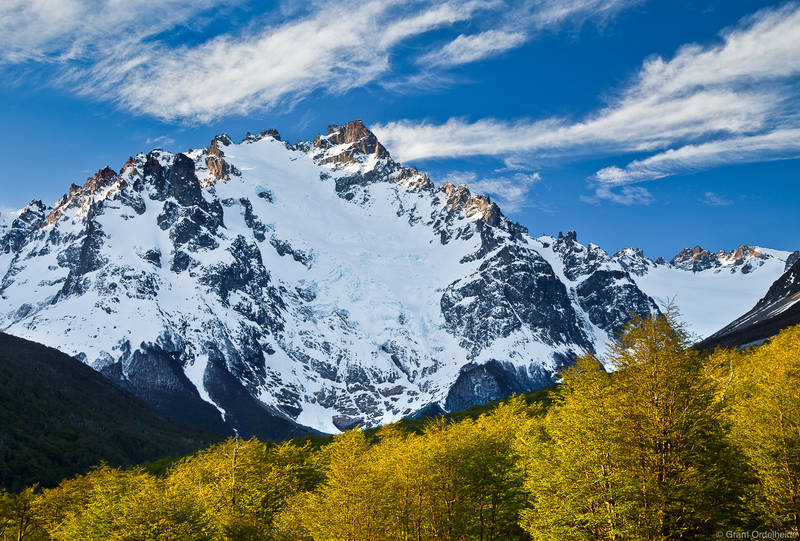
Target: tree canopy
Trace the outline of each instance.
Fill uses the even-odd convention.
[[[374,431],[350,430],[322,443],[306,441],[271,443],[233,438],[157,469],[99,467],[49,488],[30,487],[18,493],[0,492],[0,534],[5,539],[105,540],[184,539],[209,540],[509,540],[518,539],[643,540],[714,538],[715,532],[761,529],[800,534],[800,327],[788,329],[763,346],[741,351],[720,350],[707,357],[696,352],[672,312],[652,319],[633,319],[603,360],[587,354],[562,373],[560,383],[543,402],[514,397],[474,416],[431,419],[422,426],[399,423]]]

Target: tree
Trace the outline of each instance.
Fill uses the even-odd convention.
[[[391,538],[388,530],[389,522],[386,518],[391,502],[387,501],[383,488],[386,481],[374,466],[376,457],[372,446],[362,431],[355,429],[335,437],[333,442],[324,449],[328,463],[325,482],[315,491],[294,499],[286,521],[297,520],[300,524],[300,528],[294,528],[295,532],[301,532],[315,540],[331,540],[366,541]]]
[[[690,348],[691,339],[678,322],[676,312],[670,308],[664,315],[649,319],[633,318],[617,343],[611,347],[608,357],[616,369],[613,379],[614,396],[620,407],[620,431],[624,465],[631,480],[637,535],[647,539],[687,538],[710,534],[729,518],[729,502],[736,502],[741,488],[729,474],[736,455],[727,442],[720,408],[714,398],[714,388],[704,376],[702,355]]]
[[[35,487],[29,487],[17,494],[10,493],[0,489],[0,533],[4,538],[19,541],[30,539],[36,525],[34,506],[34,495]]]
[[[288,443],[278,444],[265,444],[254,439],[246,440],[231,438],[225,442],[184,459],[170,471],[167,483],[169,489],[185,499],[196,502],[216,539],[273,539],[275,518],[285,507],[290,499],[301,490],[313,488],[316,481],[314,467],[310,462],[310,452],[308,447],[299,447]]]
[[[689,348],[690,339],[677,322],[675,312],[668,310],[666,314],[648,319],[634,318],[609,350],[607,361],[616,371],[606,375],[598,361],[589,355],[563,374],[563,385],[543,423],[523,442],[527,450],[527,488],[531,496],[531,508],[523,515],[523,524],[533,535],[585,539],[634,539],[651,540],[693,538],[709,534],[729,518],[731,502],[737,502],[742,486],[729,474],[737,456],[725,438],[725,426],[713,387],[704,376],[701,356]]]
[[[42,509],[61,509],[50,516],[48,531],[51,537],[58,540],[106,540],[110,539],[127,540],[181,540],[185,539],[206,540],[211,538],[193,499],[181,499],[168,489],[163,479],[158,479],[138,469],[125,471],[104,466],[93,470],[82,479],[79,489],[86,497],[85,504],[80,504],[80,499],[63,492],[45,492]],[[53,500],[64,498],[67,507],[62,507]]]
[[[525,487],[530,496],[530,508],[522,512],[521,525],[535,538],[556,537],[566,539],[623,539],[631,528],[627,481],[622,458],[623,453],[619,410],[611,386],[611,379],[594,356],[588,355],[579,359],[575,366],[564,371],[560,388],[553,398],[553,404],[545,417],[534,421],[521,433],[517,444],[524,459]]]
[[[753,520],[764,526],[800,534],[800,325],[785,330],[765,345],[741,352],[726,350],[717,351],[711,358],[711,371],[717,384],[718,394],[732,425],[731,439],[741,450],[755,478],[753,493],[746,501]]]

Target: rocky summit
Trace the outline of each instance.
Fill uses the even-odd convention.
[[[580,244],[575,233],[536,237],[504,215],[496,203],[464,186],[437,185],[422,173],[394,161],[386,149],[359,120],[332,127],[314,140],[288,144],[273,129],[250,135],[236,145],[228,135],[216,136],[207,148],[177,154],[156,150],[130,158],[118,172],[106,166],[80,186],[74,185],[50,207],[38,201],[0,219],[0,330],[62,349],[172,416],[205,428],[278,439],[310,431],[335,432],[359,425],[374,426],[420,412],[458,409],[552,383],[558,371],[583,352],[601,353],[632,314],[656,314],[661,303],[674,298],[697,334],[708,335],[754,304],[783,270],[791,254],[747,246],[726,257],[694,249],[671,260],[651,261],[640,250],[628,249],[611,256],[597,246]],[[725,299],[708,304],[710,294]]]

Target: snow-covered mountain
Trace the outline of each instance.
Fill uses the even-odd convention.
[[[597,246],[578,244],[575,233],[535,237],[507,218],[490,198],[471,193],[466,186],[435,185],[425,174],[397,163],[360,121],[352,121],[310,141],[289,145],[272,129],[235,143],[226,135],[216,137],[207,148],[176,154],[156,150],[130,158],[117,173],[106,166],[82,186],[74,185],[51,208],[38,200],[0,222],[0,330],[67,351],[172,415],[201,426],[236,428],[240,433],[282,438],[310,428],[331,433],[359,424],[373,426],[427,409],[457,409],[550,383],[556,371],[585,351],[600,351],[633,313],[653,314],[660,299],[675,296],[688,320],[701,333],[722,327],[715,320],[730,319],[730,303],[753,304],[781,272],[790,253],[751,249],[737,261],[720,257],[709,268],[687,268],[686,257],[653,262],[634,249],[610,256]],[[696,292],[738,299],[706,306]]]
[[[771,286],[765,295],[757,302],[755,306],[732,322],[698,344],[700,349],[710,349],[718,347],[746,347],[760,344],[786,328],[800,323],[800,258],[792,256],[787,263],[790,267]]]
[[[683,250],[668,262],[661,258],[653,261],[645,257],[640,250],[631,248],[620,251],[614,257],[629,273],[638,286],[662,306],[671,301],[677,306],[690,331],[700,338],[707,337],[720,329],[731,321],[733,315],[745,313],[767,291],[776,278],[780,276],[788,266],[789,262],[800,254],[745,245],[729,252],[722,250],[713,254],[698,246]]]

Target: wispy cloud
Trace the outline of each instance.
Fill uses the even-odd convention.
[[[216,4],[213,0],[195,0],[189,3],[182,0],[163,0],[156,2],[144,0],[5,0],[0,5],[0,63],[17,64],[33,61],[53,64],[76,60],[94,59],[107,56],[121,44],[138,43],[192,19]]]
[[[794,2],[775,9],[765,9],[743,19],[738,25],[722,32],[720,42],[709,46],[686,45],[670,61],[657,56],[647,60],[633,79],[605,107],[579,120],[556,118],[509,121],[493,119],[468,120],[455,117],[441,124],[401,120],[372,127],[393,155],[406,160],[492,155],[516,162],[616,155],[632,152],[659,152],[625,166],[603,168],[589,181],[595,191],[592,201],[607,200],[624,204],[650,203],[652,196],[643,188],[620,190],[623,185],[731,163],[789,158],[798,156],[798,76],[800,72],[800,5]]]
[[[559,118],[540,120],[505,121],[494,119],[483,119],[472,122],[454,117],[442,124],[402,120],[372,127],[373,131],[400,160],[414,160],[432,158],[451,158],[478,155],[510,156],[537,153],[543,157],[612,153],[653,149],[680,138],[692,138],[720,132],[736,133],[761,124],[771,105],[765,102],[763,95],[718,90],[702,92],[659,102],[649,100],[627,101],[605,109],[582,121],[574,122]]]
[[[159,136],[146,139],[145,144],[150,145],[157,145],[161,147],[167,147],[174,144],[175,140],[171,137],[165,135]]]
[[[607,186],[597,186],[592,195],[581,195],[580,199],[585,202],[590,204],[597,205],[604,201],[610,201],[610,202],[627,206],[634,205],[648,205],[653,202],[653,196],[646,188],[637,186],[625,186],[618,189],[614,190]]]
[[[460,34],[453,40],[422,55],[418,60],[419,64],[430,67],[452,67],[485,59],[518,47],[534,39],[543,31],[549,29],[557,29],[570,22],[580,25],[588,19],[594,19],[602,23],[622,10],[641,2],[641,0],[520,0],[502,4],[504,15],[499,18],[494,27],[474,34]]]
[[[172,48],[160,43],[141,44],[100,61],[87,70],[80,67],[73,71],[72,80],[79,83],[81,93],[98,98],[111,97],[124,109],[165,119],[182,119],[205,122],[219,117],[282,105],[291,106],[317,90],[340,94],[369,83],[390,71],[390,50],[405,39],[467,19],[489,4],[479,0],[456,0],[434,5],[418,2],[404,3],[396,1],[342,2],[326,5],[313,13],[262,29],[254,34],[240,35],[226,34],[196,46]]]
[[[517,47],[526,42],[528,38],[524,33],[499,30],[488,30],[479,34],[469,35],[460,35],[441,49],[429,52],[419,59],[420,64],[432,66],[453,66],[468,63],[495,55]]]
[[[702,203],[708,206],[728,206],[732,204],[732,201],[729,200],[716,193],[711,191],[706,191],[701,201]]]
[[[169,120],[207,122],[221,117],[283,106],[290,107],[317,91],[338,94],[375,82],[407,89],[414,73],[399,81],[392,72],[392,58],[398,45],[416,36],[473,21],[479,13],[500,26],[469,35],[461,35],[436,51],[424,53],[423,73],[417,74],[417,80],[448,84],[447,67],[494,55],[532,39],[532,29],[559,24],[565,20],[618,9],[638,0],[515,0],[512,6],[498,0],[389,0],[317,2],[284,8],[282,20],[253,20],[249,26],[217,35],[199,43],[176,44],[165,31],[210,21],[221,7],[212,0],[151,2],[147,0],[8,0],[0,6],[0,65],[48,66],[43,76],[85,96],[116,103],[121,109]],[[235,0],[221,5],[246,4],[246,0]],[[525,30],[510,30],[509,20]],[[518,16],[511,18],[506,14],[512,11]]]
[[[482,194],[488,194],[494,197],[506,212],[516,212],[528,205],[530,191],[535,184],[541,181],[541,176],[538,172],[530,173],[523,173],[519,172],[512,175],[501,175],[485,177],[479,177],[475,172],[455,171],[445,176],[445,180],[456,185],[467,184],[472,192]]]
[[[605,185],[620,185],[657,179],[672,175],[691,172],[729,164],[780,160],[800,157],[800,128],[774,130],[764,134],[723,139],[695,145],[687,145],[655,154],[645,159],[633,161],[623,168],[613,166],[602,169],[596,173],[595,179]]]

